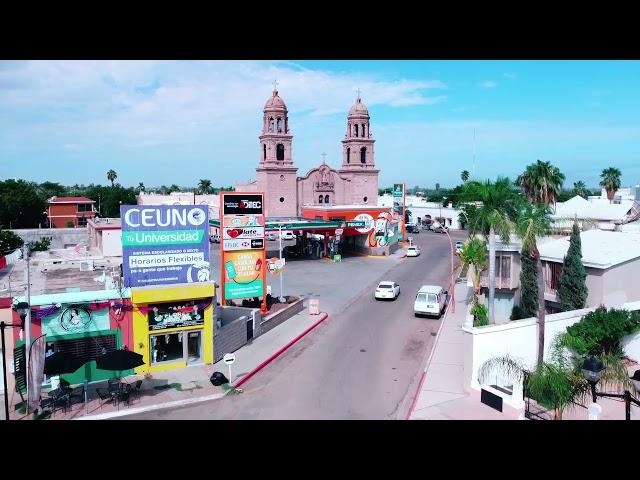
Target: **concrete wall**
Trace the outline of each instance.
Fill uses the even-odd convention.
[[[602,302],[608,307],[617,305],[634,300],[638,297],[638,275],[640,271],[640,260],[634,259],[615,266],[609,269],[605,270],[602,276],[602,286],[603,290],[602,297]]]
[[[243,307],[232,307],[224,306],[216,309],[216,318],[214,318],[214,336],[213,340],[214,348],[214,363],[220,361],[225,354],[233,352],[246,344],[248,340],[247,335],[247,321],[253,322],[254,338],[260,335],[262,332],[260,328],[261,315],[259,309],[255,309]]]
[[[66,246],[74,246],[78,244],[89,245],[89,239],[88,230],[85,226],[81,228],[39,229],[16,229],[12,230],[26,242],[41,240],[44,237],[52,237],[51,249],[57,249],[63,248]]]
[[[117,230],[103,230],[102,233],[101,246],[101,250],[103,255],[109,257],[122,257],[122,234],[120,229]]]
[[[301,298],[291,304],[285,309],[269,316],[265,317],[261,323],[260,328],[260,334],[264,334],[292,317],[303,310],[304,306],[303,305],[304,298]]]

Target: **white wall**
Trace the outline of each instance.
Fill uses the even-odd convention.
[[[121,237],[122,233],[120,229],[115,230],[102,230],[102,254],[106,257],[111,257],[122,256],[122,242]]]

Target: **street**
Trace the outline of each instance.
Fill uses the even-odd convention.
[[[418,258],[404,258],[385,273],[378,274],[373,281],[358,282],[355,278],[343,275],[338,284],[325,283],[335,292],[349,290],[352,298],[342,295],[342,306],[321,295],[321,307],[326,301],[331,307],[330,318],[244,385],[243,393],[205,404],[126,417],[130,419],[389,419],[404,418],[424,359],[431,349],[441,320],[430,318],[415,318],[413,312],[413,301],[420,286],[426,284],[442,285],[448,291],[450,279],[450,250],[448,236],[424,231],[418,235],[411,235],[423,252]],[[396,301],[376,301],[373,297],[374,288],[380,280],[392,280],[400,283],[401,293]],[[381,268],[392,259],[357,258],[361,269]],[[344,266],[316,260],[304,262],[304,267],[318,265],[336,269]],[[304,288],[292,288],[284,293],[305,294],[313,282],[313,275]],[[467,232],[452,232],[452,241],[464,239]]]

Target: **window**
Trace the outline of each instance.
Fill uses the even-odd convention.
[[[496,273],[495,271],[496,278],[500,278],[504,280],[509,280],[510,276],[511,256],[507,255],[502,256],[500,255],[496,255],[496,266],[495,264]]]
[[[426,294],[422,293],[421,293],[417,295],[417,299],[415,299],[419,302],[426,302]]]
[[[558,288],[560,275],[562,268],[562,264],[555,262],[548,262],[549,280],[549,285],[552,290],[557,290]]]
[[[319,195],[318,201],[319,203],[323,203],[323,195]]]
[[[183,332],[177,332],[175,333],[150,336],[150,343],[152,363],[158,363],[168,361],[182,360],[184,357],[183,336]]]
[[[354,131],[355,137],[358,137],[358,124],[354,124]]]
[[[430,303],[437,303],[437,298],[435,294],[428,294],[427,298],[427,302]]]
[[[365,130],[365,124],[362,124],[361,127],[362,128],[361,131],[362,135],[360,136],[365,137],[366,137]]]
[[[367,203],[368,199],[368,197],[367,196],[363,197],[364,204],[365,203]]]
[[[279,200],[282,204],[283,203],[285,199],[283,198],[285,197],[280,197]]]
[[[116,336],[112,334],[110,335],[102,335],[94,337],[88,337],[69,340],[60,340],[56,342],[54,348],[55,352],[62,352],[91,360],[95,360],[99,356],[105,353],[109,353],[116,350]]]
[[[78,208],[77,211],[80,212],[89,212],[93,211],[92,206],[92,204],[78,204]]]
[[[267,149],[266,144],[263,144],[263,159],[266,160],[267,153]]]
[[[281,118],[277,118],[277,131],[278,133],[282,133],[282,120]]]
[[[347,148],[347,162],[349,165],[350,161],[350,148]]]
[[[285,148],[283,144],[277,144],[276,151],[276,156],[278,161],[283,161],[284,159]]]
[[[274,120],[271,116],[271,118],[269,118],[269,125],[268,130],[271,134],[274,130]]]
[[[86,226],[87,224],[87,218],[83,217],[79,217],[78,220],[78,226]]]
[[[362,164],[365,164],[366,162],[366,147],[362,147],[360,150],[360,160]]]
[[[325,195],[324,199],[325,203],[327,203],[328,205],[329,201],[329,195]]]

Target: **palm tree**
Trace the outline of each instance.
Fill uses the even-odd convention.
[[[459,255],[463,265],[463,268],[472,269],[472,273],[471,276],[474,289],[473,304],[477,303],[477,299],[480,289],[481,272],[487,268],[487,245],[485,241],[474,237],[465,242]]]
[[[601,176],[600,186],[604,187],[607,193],[607,197],[611,203],[614,197],[615,191],[619,189],[621,185],[621,171],[617,168],[613,167],[609,167],[602,171]]]
[[[112,186],[114,186],[114,182],[117,177],[117,173],[112,169],[110,169],[107,173],[107,177],[110,182],[111,180]]]
[[[438,192],[440,189],[440,185],[441,184],[437,183],[436,182],[435,187],[436,192]]]
[[[143,183],[141,181],[138,186],[138,190],[141,192],[144,192],[145,191],[145,187]]]
[[[469,173],[467,170],[463,170],[461,173],[461,178],[464,183],[465,183],[468,181],[469,177]]]
[[[523,251],[528,251],[531,258],[536,262],[536,266],[538,297],[538,366],[541,366],[543,362],[545,331],[545,315],[544,282],[541,259],[537,246],[536,238],[550,234],[551,229],[550,210],[549,205],[543,204],[532,205],[526,202],[519,214],[516,226],[516,233],[522,240]]]
[[[172,184],[169,188],[169,193],[175,192],[179,192],[180,191],[180,187],[178,185],[174,184]]]
[[[206,179],[200,179],[198,186],[198,188],[201,194],[207,194],[212,192],[212,183],[210,180]]]
[[[489,242],[489,303],[488,307],[490,323],[495,323],[494,305],[495,291],[495,238],[496,232],[504,243],[508,243],[513,229],[513,223],[517,217],[520,205],[522,200],[512,187],[509,178],[499,177],[494,184],[488,180],[482,183],[475,181],[465,184],[461,200],[473,202],[480,202],[480,206],[473,204],[468,204],[463,208],[469,220],[469,234],[481,233]]]
[[[516,182],[521,188],[524,194],[534,203],[544,203],[546,204],[555,203],[557,196],[560,194],[565,177],[556,166],[554,166],[548,162],[544,162],[537,160],[536,164],[531,164],[526,167],[525,172],[518,177]]]
[[[586,198],[588,194],[587,188],[584,182],[582,181],[576,181],[578,182],[574,182],[574,193],[584,198]]]

